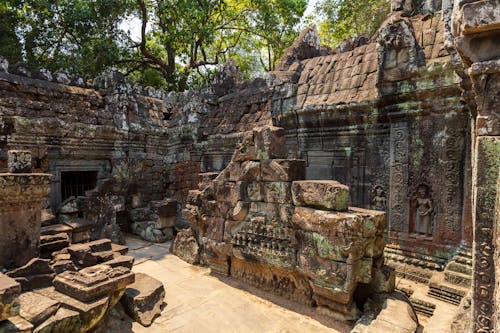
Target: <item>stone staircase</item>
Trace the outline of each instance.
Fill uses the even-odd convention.
[[[472,280],[472,251],[470,247],[463,245],[461,245],[452,260],[447,264],[443,273],[435,276],[433,278],[429,283],[429,288],[428,295],[452,304],[458,305],[467,292],[470,288]]]

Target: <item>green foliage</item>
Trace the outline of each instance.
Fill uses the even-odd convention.
[[[117,66],[139,83],[174,90],[182,90],[206,84],[217,66],[233,57],[242,70],[244,77],[251,77],[265,70],[272,70],[286,47],[290,45],[297,34],[299,25],[307,4],[306,0],[107,0],[0,0],[0,53],[11,62],[26,61],[30,66],[81,74],[91,77],[112,66]],[[133,17],[138,18],[141,26],[139,40],[123,29],[123,22]]]
[[[22,45],[16,33],[16,28],[20,21],[20,10],[22,7],[21,1],[0,1],[0,54],[7,58],[8,61],[14,63],[22,60]]]
[[[351,38],[363,33],[373,34],[380,25],[385,19],[390,10],[390,0],[322,0],[317,5],[315,9],[317,14],[322,20],[319,26],[319,33],[323,44],[334,47],[339,45],[343,40]]]

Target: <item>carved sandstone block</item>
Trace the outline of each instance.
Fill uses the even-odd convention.
[[[199,250],[199,246],[195,238],[193,231],[189,227],[189,229],[180,230],[177,234],[172,247],[172,252],[177,256],[183,260],[191,264],[198,264],[200,259]]]
[[[155,318],[160,315],[163,302],[165,295],[165,290],[163,284],[159,281],[143,273],[136,273],[136,281],[127,288],[126,289],[121,301],[127,313],[136,321],[145,326],[150,326]]]
[[[8,171],[11,173],[31,173],[31,162],[32,158],[31,151],[27,150],[9,150],[8,153]]]
[[[285,132],[283,128],[276,127],[270,126],[262,127],[254,130],[254,136],[256,155],[259,160],[272,159],[282,159],[287,157],[287,152],[285,142]]]
[[[335,212],[319,210],[305,207],[295,207],[292,222],[296,228],[306,231],[310,231],[319,233],[331,239],[336,238],[346,238],[350,239],[355,238],[361,238],[363,235],[363,219],[356,214],[347,212]]]
[[[264,181],[293,181],[305,179],[305,175],[306,165],[305,160],[277,159],[271,160],[263,160],[261,163],[261,179]]]
[[[84,302],[93,300],[103,296],[111,294],[113,291],[122,289],[134,282],[134,273],[124,267],[117,267],[113,268],[107,265],[98,265],[89,267],[77,272],[72,272],[68,271],[57,275],[53,282],[56,290]]]
[[[280,203],[287,204],[292,203],[291,192],[291,182],[264,182],[263,185],[264,198],[265,202],[272,203]]]
[[[315,181],[294,181],[292,184],[292,195],[294,204],[297,206],[313,207],[321,209],[340,211],[346,211],[350,202],[349,191],[349,187],[336,181],[317,180]]]

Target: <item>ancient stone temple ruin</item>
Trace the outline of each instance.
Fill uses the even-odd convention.
[[[214,276],[254,287],[350,325],[352,332],[374,332],[389,327],[394,331],[491,332],[500,331],[499,267],[500,171],[500,5],[497,0],[392,1],[392,11],[374,36],[361,36],[345,42],[334,50],[322,47],[315,26],[307,27],[285,52],[275,71],[259,79],[243,81],[233,61],[224,65],[208,88],[175,94],[132,85],[119,73],[111,70],[92,80],[60,75],[48,80],[41,70],[0,62],[0,332],[93,331],[120,309],[142,324],[148,326],[163,309],[164,287],[159,281],[134,270],[134,257],[125,255],[131,233],[151,243],[172,244],[172,252],[189,263],[209,267]]]

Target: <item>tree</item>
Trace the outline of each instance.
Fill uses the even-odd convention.
[[[0,50],[2,55],[7,58],[8,61],[14,63],[22,60],[22,45],[16,33],[16,28],[18,25],[21,18],[20,15],[20,10],[22,7],[21,1],[5,1],[0,3]]]
[[[91,77],[112,66],[117,66],[136,81],[143,84],[175,90],[182,90],[206,83],[216,66],[234,57],[245,72],[243,76],[250,77],[250,73],[265,70],[273,70],[285,47],[289,46],[298,32],[298,26],[307,4],[306,0],[107,0],[0,0],[7,5],[0,5],[0,17],[10,18],[0,24],[3,33],[0,37],[4,44],[0,45],[0,54],[8,55],[10,62],[22,60],[33,66],[87,75]],[[123,29],[123,21],[134,16],[140,23],[140,36],[137,41]]]
[[[385,19],[390,10],[390,0],[322,0],[316,6],[315,10],[317,14],[322,20],[319,26],[319,32],[322,42],[327,45],[334,47],[340,44],[343,40],[351,38],[363,33],[373,34],[380,25]]]
[[[51,70],[64,70],[69,72],[84,73],[90,76],[95,76],[104,69],[110,66],[128,50],[126,46],[127,39],[125,33],[118,28],[122,18],[131,12],[130,5],[132,0],[109,0],[105,1],[93,0],[60,0],[56,1],[40,0],[20,0],[18,1],[5,1],[8,7],[15,9],[18,17],[15,26],[9,27],[10,32],[16,35],[17,41],[22,45],[23,61],[33,66],[45,67]],[[8,46],[0,45],[2,54],[8,53]]]

